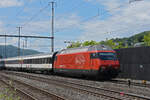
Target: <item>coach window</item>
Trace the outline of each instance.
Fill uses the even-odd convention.
[[[47,59],[45,57],[44,59],[44,64],[48,63],[47,62]]]
[[[25,64],[27,64],[27,58],[25,61]]]
[[[33,63],[36,64],[38,64],[39,59],[38,61],[38,59],[33,59]]]
[[[27,64],[29,64],[29,59],[27,59]]]
[[[41,64],[42,61],[43,60],[39,58],[37,61],[39,61],[36,63]]]
[[[28,59],[27,62],[27,64],[30,64],[30,59]]]
[[[27,64],[31,63],[30,62],[29,63],[30,59],[27,59]]]
[[[43,64],[43,58],[40,58],[41,62],[40,64]]]
[[[32,64],[35,64],[36,63],[36,59],[32,59]]]
[[[48,59],[44,58],[44,63],[47,64],[47,60]]]
[[[48,65],[49,61],[49,58],[45,58],[48,60],[46,60]]]
[[[38,59],[34,59],[34,64],[37,64],[38,63]]]
[[[44,58],[44,64],[46,64],[47,60],[46,62],[46,58]]]
[[[30,59],[27,60],[28,64],[30,64]]]
[[[42,64],[42,59],[39,58],[38,61],[39,64]]]
[[[17,64],[17,60],[13,60],[15,61],[11,61],[10,64]]]
[[[6,61],[7,64],[10,64],[10,61]]]
[[[49,65],[49,58],[47,58],[47,62]]]
[[[25,60],[24,58],[23,63],[26,64],[26,59]]]
[[[44,63],[43,62],[43,58],[40,58],[40,64]]]
[[[50,64],[52,64],[52,58],[50,58]]]
[[[32,59],[34,60],[34,64],[39,64],[39,59]]]
[[[49,58],[49,62],[51,65],[51,58]]]
[[[42,62],[43,65],[45,63],[44,58],[41,58]]]
[[[38,64],[38,59],[33,59],[33,64]]]
[[[39,58],[38,60],[38,64],[42,64],[42,59]]]
[[[48,60],[49,59],[45,58],[45,64],[47,64]]]
[[[7,61],[7,64],[11,64],[10,61]]]
[[[41,64],[45,63],[44,62],[44,58],[41,58]]]
[[[12,61],[9,61],[9,64],[12,64]]]
[[[29,59],[29,64],[32,64],[33,63],[32,59]]]
[[[28,58],[27,63],[30,64],[30,59],[29,60]]]
[[[40,64],[40,59],[36,59],[36,64]]]
[[[27,59],[25,59],[24,63],[27,64],[28,64],[27,61]]]
[[[16,61],[10,61],[10,64],[15,64]]]
[[[38,62],[38,64],[41,64],[41,59],[39,59]]]

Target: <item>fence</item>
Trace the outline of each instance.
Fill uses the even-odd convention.
[[[117,49],[116,51],[118,56],[119,62],[120,60],[121,70],[122,71],[119,76],[119,77],[124,78],[128,78],[140,80],[149,80],[150,82],[150,47],[135,47],[137,48],[133,48]]]

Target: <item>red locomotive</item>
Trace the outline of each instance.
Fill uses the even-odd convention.
[[[54,72],[59,73],[67,73],[71,75],[78,75],[91,76],[95,76],[99,78],[114,78],[118,75],[119,71],[119,67],[120,67],[118,59],[117,59],[115,51],[111,48],[107,46],[103,45],[95,45],[97,46],[80,47],[81,48],[66,49],[61,51],[57,53],[55,57],[54,64],[53,68]]]

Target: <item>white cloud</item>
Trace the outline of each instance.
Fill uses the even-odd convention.
[[[27,26],[23,26],[22,31],[22,35],[29,35],[44,36],[50,36],[51,30],[51,20],[38,20],[36,21],[32,21],[29,23],[25,25]],[[62,14],[64,15],[59,15],[59,16],[55,18],[55,32],[63,32],[65,30],[69,30],[75,28],[79,28],[80,21],[80,17],[75,14]],[[43,50],[41,49],[48,51],[46,50],[50,50],[49,47],[44,47],[46,48],[42,47],[40,49],[40,46],[44,45],[42,44],[47,45],[51,45],[51,42],[50,41],[46,39],[47,40],[43,40],[39,41],[37,38],[37,41],[33,42],[29,41],[32,43],[30,43],[31,47],[28,47],[36,50]],[[61,40],[55,40],[55,44],[56,44],[55,48],[58,49],[64,48],[64,45],[60,44],[61,43],[65,44],[62,42],[64,41],[61,37]],[[39,44],[39,49],[38,47]],[[50,42],[47,42],[48,41]],[[34,47],[35,46],[37,47]]]
[[[23,5],[23,2],[22,2],[18,0],[0,0],[0,8],[11,7],[15,6],[19,6]]]
[[[129,5],[130,4],[125,3],[123,7],[117,8],[118,7],[118,6],[123,4],[122,0],[98,0],[96,1],[102,4],[100,5],[104,5],[106,8],[107,9],[112,9],[110,13],[111,16],[105,19],[101,19],[93,20],[86,22],[82,25],[82,30],[85,32],[81,35],[80,39],[85,40],[99,40],[97,41],[103,40],[107,38],[120,37],[125,37],[133,35],[133,34],[148,30],[150,30],[150,10],[150,1],[148,0],[141,1],[139,2],[135,2]],[[124,0],[124,2],[128,2],[128,0]],[[117,9],[114,9],[112,8],[116,8]],[[89,1],[92,2],[92,1],[93,0]],[[146,26],[143,26],[144,25]],[[109,33],[111,34],[108,34]]]
[[[65,29],[69,29],[68,30],[73,28],[78,27],[78,26],[80,23],[80,17],[75,14],[66,14],[68,15],[58,16],[60,17],[56,19],[56,32],[57,30],[60,31]]]
[[[4,23],[0,21],[0,33],[4,32],[3,24]]]
[[[107,38],[120,37],[125,37],[133,35],[133,34],[141,32],[146,30],[150,30],[150,5],[150,1],[148,0],[141,1],[139,2],[135,2],[129,5],[127,0],[86,0],[88,2],[94,2],[95,4],[95,1],[101,6],[102,5],[104,6],[106,10],[110,10],[111,11],[107,13],[111,16],[104,18],[103,14],[99,16],[100,18],[91,19],[91,20],[85,22],[81,21],[81,17],[80,17],[76,14],[68,14],[60,15],[57,18],[58,14],[55,18],[55,32],[60,31],[58,32],[62,32],[65,30],[72,30],[77,29],[78,31],[76,32],[81,32],[83,33],[79,36],[79,40],[95,40],[99,41],[103,40]],[[51,30],[51,22],[48,18],[47,20],[41,20],[33,21],[31,22],[22,29],[22,34],[27,35],[48,35],[43,33],[47,33],[49,34]],[[38,41],[32,42],[29,44],[36,45],[51,45],[50,42],[36,40]],[[63,39],[59,37],[58,36],[59,40],[56,40],[56,48],[63,48],[64,46]],[[15,40],[11,40],[12,42],[16,44],[17,43],[17,39],[13,39]],[[39,48],[31,47],[37,50],[39,50]],[[11,1],[17,1],[15,0],[10,0]],[[4,30],[1,30],[0,28],[0,32]],[[1,24],[0,22],[0,27],[1,28]],[[6,0],[6,1],[10,1],[8,0]]]
[[[67,14],[65,15],[60,15],[59,17],[55,18],[55,23],[54,21],[55,25],[55,32],[59,32],[60,30],[60,32],[64,30],[68,30],[79,26],[76,26],[80,24],[80,18],[75,14]],[[50,32],[51,30],[51,20],[41,20],[39,21],[34,21],[27,24],[26,23],[26,27],[25,25],[23,29],[25,31],[23,32],[27,34],[30,33],[40,33],[38,34],[43,33]]]

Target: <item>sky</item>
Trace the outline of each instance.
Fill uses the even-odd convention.
[[[68,41],[75,42],[77,41],[82,42],[89,40],[100,41],[113,38],[118,38],[129,37],[133,35],[137,34],[141,32],[150,30],[150,0],[136,0],[138,1],[132,0],[0,0],[0,34],[18,35],[18,30],[16,27],[20,26],[22,27],[21,31],[21,35],[51,36],[51,6],[50,2],[55,1],[55,13],[54,17],[55,19],[54,23],[55,47],[55,51],[63,49],[69,44],[64,43],[64,41]],[[51,47],[51,41],[48,39],[27,39],[27,44],[24,48],[27,49],[32,49],[37,50],[43,52],[50,52],[51,50],[50,45]],[[7,45],[12,45],[17,46],[18,42],[18,38],[7,38]],[[4,38],[0,37],[0,44],[3,45],[5,41]],[[23,37],[21,40],[21,47],[23,48],[23,44],[25,44],[25,40]]]

